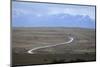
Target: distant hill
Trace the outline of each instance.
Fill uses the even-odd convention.
[[[73,27],[88,28],[95,28],[95,20],[91,19],[87,14],[87,16],[81,15],[77,15],[63,14],[56,14],[52,15],[45,15],[41,17],[33,16],[26,15],[22,15],[18,17],[13,17],[13,21],[12,19],[13,23],[12,22],[13,26],[22,27],[31,27],[29,26],[38,27]]]

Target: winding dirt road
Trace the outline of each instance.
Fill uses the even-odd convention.
[[[44,46],[38,47],[28,50],[29,55],[30,54],[34,54],[34,50],[37,50],[43,48],[52,47],[60,45],[67,44],[71,43],[74,39],[73,37],[69,37],[69,41],[66,42],[53,45]]]

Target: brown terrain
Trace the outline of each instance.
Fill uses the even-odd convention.
[[[47,27],[31,27],[33,28],[25,27],[21,27],[17,28],[17,27],[12,29],[12,64],[13,66],[22,65],[32,65],[47,64],[64,63],[81,62],[96,61],[96,40],[95,40],[96,38],[95,29],[78,28],[73,28],[59,27],[55,28],[57,27],[51,27],[53,28]],[[32,51],[33,54],[28,53],[29,50],[33,49],[37,48],[38,48],[38,49]],[[70,37],[74,38],[73,39],[73,41],[69,43],[65,43],[65,42],[66,42],[70,41]],[[64,43],[66,44],[63,44],[55,46],[54,46],[51,45],[59,44],[61,43]],[[46,47],[44,46],[53,46],[50,47]],[[39,48],[37,47],[41,47],[43,48]]]

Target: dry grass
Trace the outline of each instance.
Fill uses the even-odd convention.
[[[96,46],[95,41],[95,31],[94,29],[90,29],[74,28],[13,28],[12,33],[12,47],[13,51],[12,53],[13,65],[19,65],[36,64],[45,64],[58,63],[62,63],[69,62],[67,63],[74,62],[95,61],[96,59],[95,52],[96,54],[95,49]],[[34,51],[37,53],[33,55],[31,55],[26,52],[30,49],[42,46],[53,45],[58,44],[56,43],[61,43],[65,42],[69,40],[69,36],[73,37],[74,39],[74,41],[73,42],[69,44],[65,44],[53,47],[50,47],[41,49]]]

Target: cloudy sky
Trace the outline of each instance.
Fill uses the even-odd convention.
[[[94,23],[95,19],[95,7],[93,6],[87,6],[71,5],[57,4],[53,4],[39,3],[23,2],[13,2],[12,5],[12,22],[13,26],[47,26],[45,25],[49,26],[50,25],[50,21],[52,22],[54,23],[53,25],[57,26],[57,22],[58,22],[59,23],[61,24],[60,22],[56,21],[57,20],[59,18],[63,18],[62,20],[66,21],[66,25],[64,21],[64,25],[63,22],[62,21],[62,26],[65,25],[68,26],[67,21],[68,18],[71,20],[72,19],[67,16],[70,16],[75,18],[72,20],[77,20],[77,18],[76,18],[77,16],[79,21],[79,16],[82,21],[84,16],[85,18],[88,17],[88,22],[92,21],[94,22],[89,24],[91,25],[94,24],[95,27],[95,21]],[[74,24],[74,22],[72,23],[71,22],[70,20],[70,22],[71,24]],[[50,18],[52,17],[56,18],[54,19]],[[55,21],[55,22],[52,21]]]

